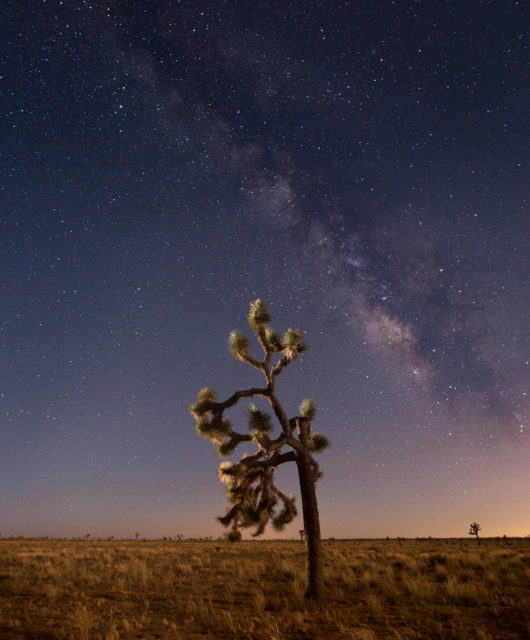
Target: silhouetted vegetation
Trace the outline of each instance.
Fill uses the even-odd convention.
[[[268,522],[279,532],[297,516],[294,496],[287,496],[274,485],[274,473],[278,466],[288,462],[296,462],[301,493],[305,535],[307,543],[307,566],[308,574],[306,598],[317,600],[321,595],[322,573],[320,527],[315,485],[321,474],[313,454],[323,451],[329,446],[328,440],[320,434],[310,431],[316,410],[313,400],[307,399],[301,402],[298,415],[289,419],[276,393],[276,381],[281,372],[307,350],[298,330],[288,329],[281,337],[269,327],[270,317],[265,304],[259,299],[250,304],[248,324],[255,333],[264,355],[261,361],[251,356],[249,340],[239,331],[232,331],[229,340],[229,349],[233,356],[262,373],[266,382],[266,387],[253,387],[237,391],[224,401],[218,401],[216,392],[206,387],[200,391],[191,412],[197,420],[196,427],[198,434],[215,442],[219,456],[229,456],[241,442],[254,442],[257,448],[256,454],[242,456],[237,463],[226,461],[219,466],[219,477],[226,486],[226,493],[231,505],[226,514],[218,519],[224,526],[232,528],[227,537],[233,542],[240,538],[239,529],[256,526],[253,536],[262,535]],[[235,431],[224,413],[241,399],[263,397],[271,406],[281,430],[277,438],[271,438],[272,418],[265,410],[253,404],[247,406],[249,434],[243,434]]]
[[[473,535],[477,538],[476,539],[478,546],[480,546],[479,532],[481,528],[479,524],[475,522],[474,522],[470,524],[469,535]]]

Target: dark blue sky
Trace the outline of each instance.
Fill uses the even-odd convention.
[[[300,328],[312,349],[281,378],[279,393],[290,413],[309,395],[320,409],[315,424],[334,444],[319,460],[326,475],[319,485],[323,534],[338,537],[402,535],[466,535],[469,520],[480,521],[485,535],[530,533],[528,453],[529,376],[528,62],[527,11],[520,2],[201,2],[6,1],[1,8],[0,98],[2,107],[0,269],[2,373],[0,377],[1,425],[0,503],[4,535],[177,535],[219,535],[222,529],[212,519],[226,507],[214,449],[197,437],[188,407],[206,384],[223,396],[256,380],[254,372],[231,358],[225,345],[231,328],[245,328],[249,300],[265,298],[277,329]],[[282,470],[285,491],[297,492],[294,473]],[[286,535],[297,534],[298,519]]]

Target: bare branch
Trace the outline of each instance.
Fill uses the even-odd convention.
[[[264,453],[262,451],[258,451],[256,454],[250,455],[246,455],[240,459],[237,465],[241,464],[245,466],[252,464],[254,461],[258,460],[263,457]]]
[[[295,359],[284,356],[283,356],[272,369],[271,373],[271,377],[272,379],[279,375],[283,369],[291,363]]]
[[[290,498],[284,494],[275,486],[273,488],[274,493],[284,502],[284,503],[290,500]]]
[[[250,389],[240,390],[237,391],[225,401],[220,403],[216,402],[212,402],[208,405],[206,405],[206,410],[210,410],[214,413],[222,413],[224,410],[233,406],[237,403],[240,398],[251,397],[258,395],[266,397],[270,396],[268,388],[248,388]]]
[[[287,439],[285,435],[282,433],[275,439],[270,441],[268,448],[269,452],[278,450],[282,447],[287,443]]]
[[[272,353],[270,348],[267,342],[265,332],[265,328],[260,326],[256,332],[258,340],[266,356],[267,356]]]
[[[285,411],[278,399],[275,395],[273,391],[273,387],[269,386],[269,388],[267,396],[277,418],[279,422],[283,432],[286,436],[290,436],[292,431],[290,427],[289,420]]]
[[[239,442],[243,442],[244,441],[249,442],[253,439],[251,435],[249,434],[241,434],[237,432],[233,431],[230,435],[230,439],[238,442],[235,443],[239,445]]]
[[[236,432],[232,431],[228,437],[228,439],[218,443],[217,452],[222,458],[231,454],[240,442],[244,441],[248,442],[252,440],[252,436],[247,434],[243,435]]]
[[[286,444],[292,448],[294,450],[298,452],[302,451],[303,447],[299,441],[291,435],[288,435],[286,439]]]
[[[239,464],[242,464],[249,470],[259,469],[263,471],[272,467],[276,467],[287,462],[294,462],[296,459],[296,454],[292,451],[284,453],[275,452],[270,458],[263,460],[254,460],[247,463],[250,457],[242,459]]]
[[[258,370],[263,371],[264,367],[263,363],[253,358],[249,355],[245,353],[240,353],[238,356],[240,360],[245,362],[253,367]]]
[[[231,508],[224,516],[216,518],[225,527],[229,525],[235,517],[240,510],[241,512],[242,506],[240,502]]]
[[[295,422],[299,438],[299,440],[304,447],[307,447],[309,437],[310,433],[310,425],[308,421],[300,417],[295,417]]]

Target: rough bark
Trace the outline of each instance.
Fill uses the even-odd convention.
[[[311,460],[307,452],[297,452],[297,464],[302,502],[303,516],[307,547],[306,567],[307,571],[307,585],[305,595],[305,599],[319,600],[322,593],[322,561],[320,528],[314,472],[311,465]]]

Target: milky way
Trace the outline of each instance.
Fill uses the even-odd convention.
[[[162,535],[177,528],[189,535],[214,531],[213,515],[223,508],[222,490],[216,486],[215,456],[195,435],[188,409],[198,389],[207,384],[226,394],[247,381],[246,372],[226,354],[227,332],[243,325],[249,300],[264,297],[279,328],[301,327],[312,349],[285,381],[288,407],[312,393],[334,448],[322,458],[324,517],[330,535],[426,534],[434,519],[440,535],[460,535],[461,523],[473,509],[498,532],[526,533],[530,522],[502,512],[507,493],[521,506],[528,500],[528,386],[530,367],[528,280],[528,95],[523,70],[528,61],[526,12],[520,3],[377,3],[263,2],[55,2],[7,3],[3,6],[1,92],[5,114],[2,156],[2,328],[5,485],[15,489],[2,496],[8,533],[80,534],[91,521],[101,535],[126,535],[144,521],[147,535]],[[487,469],[495,469],[499,479],[491,488]],[[400,503],[390,526],[385,515]],[[341,522],[344,511],[358,515]]]

